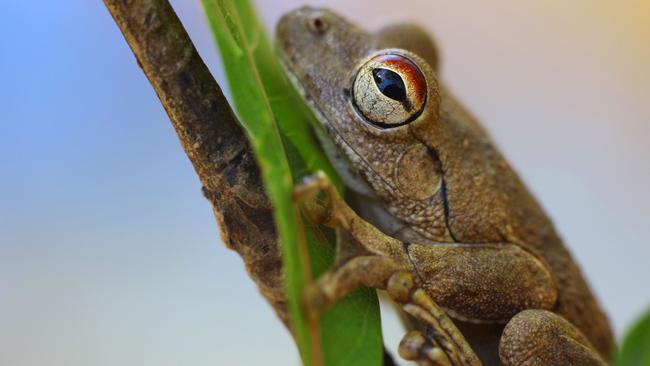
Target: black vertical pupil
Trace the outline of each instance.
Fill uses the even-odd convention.
[[[396,72],[388,69],[376,68],[373,72],[374,81],[381,92],[386,96],[396,101],[403,102],[406,100],[406,88],[402,79]]]

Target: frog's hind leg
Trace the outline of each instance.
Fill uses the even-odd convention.
[[[321,276],[305,293],[305,301],[308,311],[321,312],[347,294],[362,286],[366,286],[386,290],[390,298],[400,305],[403,310],[424,325],[421,329],[409,332],[401,342],[398,350],[401,357],[408,360],[416,361],[423,366],[479,366],[480,361],[451,320],[419,286],[415,277],[389,258],[374,255],[356,257],[348,260]]]
[[[499,346],[499,355],[504,366],[545,366],[560,365],[583,366],[606,366],[606,363],[583,334],[567,320],[557,314],[543,310],[525,310],[514,316],[505,327]]]

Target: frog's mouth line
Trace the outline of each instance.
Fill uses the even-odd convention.
[[[371,165],[362,155],[358,153],[336,128],[335,124],[331,124],[313,98],[302,85],[298,76],[292,70],[289,66],[290,62],[285,58],[283,52],[278,52],[281,66],[285,72],[285,74],[294,88],[301,96],[303,100],[309,105],[311,110],[319,123],[310,123],[316,132],[319,141],[326,151],[331,146],[330,151],[337,151],[342,148],[336,146],[333,137],[323,138],[331,133],[326,130],[325,125],[330,126],[330,131],[332,131],[349,150],[354,152],[369,169],[375,171],[371,167]],[[370,197],[376,196],[372,190],[365,181],[360,178],[349,169],[342,170],[338,169],[338,171],[346,181],[353,183],[351,188],[355,188],[362,193]],[[398,189],[386,181],[380,175],[376,174],[385,184],[393,189]],[[342,154],[349,164],[351,166],[349,159],[345,154]],[[327,155],[332,161],[332,156]]]

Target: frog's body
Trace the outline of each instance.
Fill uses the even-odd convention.
[[[596,365],[609,358],[612,350],[612,337],[607,321],[574,262],[543,211],[479,125],[440,83],[436,76],[437,56],[432,42],[415,26],[391,27],[372,36],[328,11],[304,8],[284,16],[278,27],[278,43],[285,66],[322,123],[320,134],[326,149],[347,183],[359,196],[357,212],[391,239],[385,238],[386,246],[363,243],[378,241],[370,229],[358,230],[348,222],[346,228],[367,253],[391,257],[400,271],[412,271],[422,289],[451,316],[484,362],[489,363],[496,357],[499,338],[501,361],[505,364],[529,364],[550,365],[566,359],[575,364]]]

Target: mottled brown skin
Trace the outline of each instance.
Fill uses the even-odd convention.
[[[279,50],[291,78],[314,110],[323,128],[319,133],[325,147],[349,187],[357,193],[356,213],[348,208],[320,175],[299,188],[297,198],[307,200],[319,189],[326,189],[329,199],[322,205],[312,202],[307,209],[314,218],[340,228],[357,248],[344,251],[337,266],[317,282],[308,297],[311,307],[322,308],[362,284],[382,288],[422,325],[420,331],[408,334],[400,347],[400,355],[427,364],[480,365],[473,349],[485,364],[528,365],[603,365],[612,353],[612,337],[608,322],[577,267],[546,215],[481,127],[441,84],[436,73],[438,61],[434,45],[421,29],[407,25],[390,27],[371,36],[330,11],[304,8],[283,16],[277,32]],[[376,91],[354,79],[376,65],[368,61],[382,55],[399,55],[417,64],[426,82],[426,104],[416,113],[405,108],[403,124],[368,119],[363,112],[367,100],[377,103]],[[401,293],[395,289],[395,278],[412,278],[412,283]],[[405,93],[410,100],[418,100],[422,91],[415,87]]]

